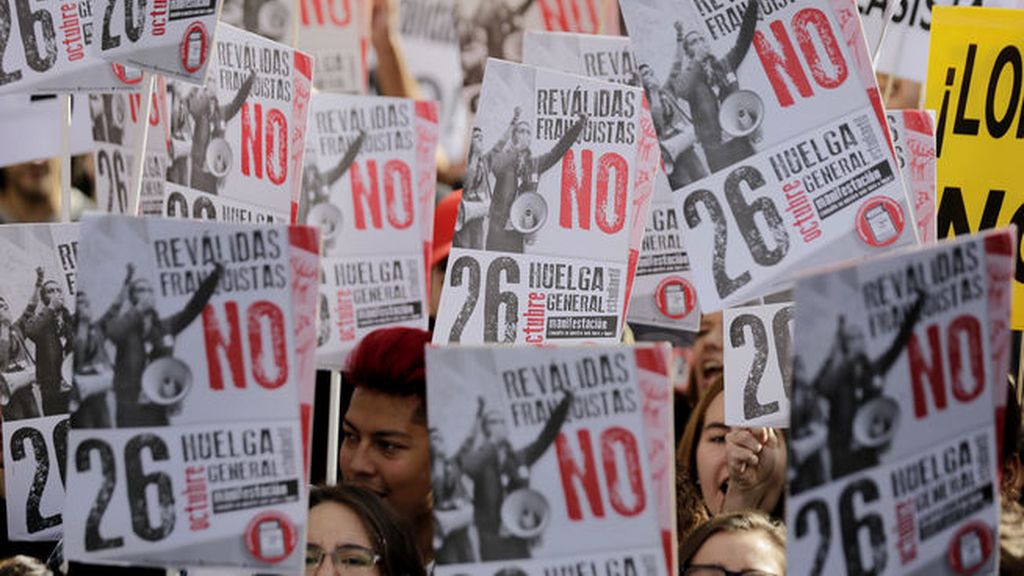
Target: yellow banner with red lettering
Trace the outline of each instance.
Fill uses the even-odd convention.
[[[935,6],[932,11],[931,41],[927,83],[926,107],[937,111],[936,139],[937,195],[937,234],[939,238],[972,233],[985,229],[1016,224],[1019,244],[1024,226],[1024,107],[1022,103],[1024,79],[1024,10],[945,6]],[[1011,325],[1013,329],[1024,329],[1024,264],[1018,251],[1016,258]]]

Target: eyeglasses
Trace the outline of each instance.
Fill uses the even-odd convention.
[[[734,571],[728,570],[723,567],[714,565],[688,565],[683,572],[683,576],[778,576],[772,573],[759,570],[746,570]]]
[[[336,574],[366,574],[380,562],[381,557],[372,550],[361,546],[350,544],[339,546],[329,552],[314,544],[307,544],[305,558],[305,569],[307,574],[312,574],[319,568],[325,557],[330,556]]]

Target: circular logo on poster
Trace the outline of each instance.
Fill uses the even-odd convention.
[[[268,511],[254,517],[248,524],[245,531],[245,540],[246,548],[253,557],[263,562],[270,563],[277,563],[289,557],[297,545],[298,532],[293,522],[284,513],[273,511]]]
[[[993,535],[988,526],[980,522],[970,522],[959,529],[952,537],[947,552],[947,558],[950,566],[955,573],[965,575],[976,573],[987,564],[993,552]]]
[[[134,85],[139,83],[142,81],[143,75],[141,71],[134,68],[130,68],[118,63],[112,63],[111,65],[113,73],[118,80],[127,85]]]
[[[180,53],[181,63],[184,70],[191,74],[197,72],[205,63],[207,59],[209,51],[209,37],[206,29],[201,22],[197,21],[190,24],[185,31],[180,44]]]
[[[867,244],[874,247],[884,247],[892,244],[899,238],[905,228],[906,222],[903,211],[899,204],[891,198],[883,196],[869,200],[862,205],[858,212],[855,222],[858,235]]]
[[[657,308],[661,314],[669,318],[677,320],[685,318],[694,310],[696,303],[695,292],[693,286],[680,276],[671,276],[662,280],[656,288],[654,296]]]

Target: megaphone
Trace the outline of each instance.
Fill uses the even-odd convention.
[[[531,539],[541,535],[546,528],[550,520],[550,505],[544,496],[539,492],[530,488],[521,488],[507,495],[502,504],[500,515],[504,529],[514,536],[525,539]]]
[[[146,398],[153,403],[166,406],[175,404],[183,399],[191,389],[193,381],[193,376],[190,367],[179,359],[171,357],[163,357],[152,362],[145,370],[142,376],[142,391]]]
[[[869,448],[877,448],[890,442],[894,437],[898,428],[900,413],[899,404],[891,398],[884,396],[880,396],[866,403],[858,409],[853,422],[853,435],[855,440],[859,445]]]
[[[764,113],[764,104],[761,98],[755,92],[748,90],[738,90],[725,98],[719,109],[719,122],[723,131],[733,137],[740,137],[747,136],[755,132],[762,124]]]
[[[230,145],[225,138],[214,138],[209,143],[206,155],[206,164],[210,173],[218,178],[222,178],[228,174],[231,168],[232,162],[232,153]]]
[[[510,224],[517,231],[524,234],[531,234],[543,227],[548,215],[548,206],[544,197],[535,192],[525,192],[517,197],[510,208]]]

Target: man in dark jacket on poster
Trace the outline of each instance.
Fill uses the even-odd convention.
[[[217,262],[212,273],[207,276],[180,312],[165,318],[160,318],[155,309],[155,297],[153,287],[147,279],[125,279],[130,282],[128,295],[131,306],[106,323],[106,335],[116,346],[113,387],[117,398],[116,427],[168,426],[168,406],[145,402],[142,387],[142,376],[149,363],[157,359],[173,354],[174,337],[191,324],[201,312],[213,294],[223,273],[223,266]]]
[[[67,414],[71,382],[66,382],[62,375],[62,365],[65,358],[72,351],[73,324],[71,315],[64,303],[64,296],[60,285],[54,280],[42,281],[43,276],[42,269],[37,269],[37,289],[42,307],[38,306],[33,299],[23,317],[24,334],[35,345],[36,382],[41,394],[43,416]]]
[[[530,541],[507,533],[502,524],[501,511],[504,500],[510,493],[529,487],[529,470],[543,455],[555,440],[568,415],[573,399],[572,393],[567,392],[552,413],[536,440],[520,450],[514,449],[510,443],[504,415],[496,410],[485,411],[481,423],[485,441],[462,461],[463,471],[473,480],[474,496],[474,520],[479,536],[481,561],[531,558]]]

